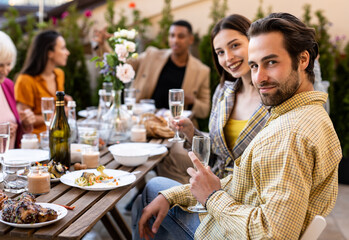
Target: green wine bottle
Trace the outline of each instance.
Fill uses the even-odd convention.
[[[56,164],[61,163],[68,170],[70,166],[71,162],[70,156],[70,141],[69,143],[70,135],[70,130],[68,122],[65,114],[64,107],[64,99],[65,93],[61,91],[56,91],[56,110],[50,126],[49,135],[50,160],[55,162]]]

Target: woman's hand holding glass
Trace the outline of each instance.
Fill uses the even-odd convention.
[[[178,131],[184,134],[189,142],[192,142],[192,139],[194,135],[194,130],[195,130],[194,126],[192,122],[189,118],[182,118],[177,121],[173,120],[169,121],[169,127],[174,131]]]

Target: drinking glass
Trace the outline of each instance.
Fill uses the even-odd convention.
[[[132,88],[128,88],[130,89],[124,89],[124,102],[126,106],[128,111],[129,111],[132,116],[133,114],[133,108],[136,102],[136,89]]]
[[[45,123],[47,131],[49,130],[50,124],[52,120],[54,113],[55,109],[55,105],[54,98],[52,97],[42,97],[41,100],[41,109]]]
[[[5,153],[9,148],[10,136],[10,123],[8,122],[2,122],[4,123],[0,123],[0,162],[2,162],[4,161],[4,157],[3,157]],[[3,175],[1,172],[0,174],[0,181],[1,183],[3,179]]]
[[[170,89],[169,92],[169,105],[171,114],[174,119],[174,121],[178,122],[182,114],[184,105],[184,90],[182,89]],[[184,139],[180,138],[179,134],[178,129],[176,129],[174,138],[169,139],[170,142],[184,142]]]
[[[105,90],[106,91],[102,91],[102,98],[104,103],[108,110],[110,108],[114,101],[115,91],[114,93],[113,87],[113,83],[111,82],[103,82],[103,90]]]
[[[210,138],[206,136],[195,136],[193,137],[192,146],[192,150],[193,152],[204,166],[207,166],[209,161],[210,153]],[[205,212],[207,211],[203,205],[199,202],[194,206],[192,206],[188,207],[189,210],[193,212]]]
[[[30,167],[30,163],[28,160],[22,159],[4,159],[2,163],[2,168],[4,186],[4,190],[8,192],[15,193],[19,193],[23,192],[27,190],[27,178],[26,176],[29,171]]]

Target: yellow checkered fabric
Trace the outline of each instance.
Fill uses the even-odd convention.
[[[195,233],[195,239],[298,239],[315,215],[327,216],[334,206],[337,195],[338,182],[337,177],[338,165],[342,155],[340,144],[330,119],[323,106],[328,94],[312,91],[298,94],[271,110],[271,115],[265,127],[253,140],[246,149],[242,156],[235,161],[233,174],[221,180],[223,190],[219,191],[212,195],[207,204],[208,214],[200,215],[201,223]],[[195,200],[192,196],[188,185],[184,185],[161,192],[168,200],[172,206],[179,204],[184,207],[194,204]]]

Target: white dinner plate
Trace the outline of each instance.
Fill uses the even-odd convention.
[[[120,149],[124,150],[125,149],[132,151],[137,151],[137,149],[144,149],[149,150],[150,154],[149,157],[154,156],[162,154],[168,152],[167,147],[161,144],[147,143],[119,143],[121,144],[116,144],[109,147],[108,148],[109,151],[111,152],[115,152],[120,150]]]
[[[2,219],[2,211],[0,211],[0,222],[13,227],[24,228],[37,228],[45,226],[51,224],[60,220],[66,216],[67,214],[67,209],[63,207],[56,204],[48,203],[35,203],[43,207],[52,209],[56,211],[58,215],[58,217],[54,220],[49,221],[40,223],[36,223],[20,224],[7,222]]]
[[[88,111],[86,110],[80,110],[79,112],[78,110],[78,114],[80,117],[87,118],[88,116]],[[98,110],[99,109],[92,109],[94,110],[90,110],[90,112],[91,116],[88,117],[93,118],[97,116]]]
[[[47,160],[49,160],[49,151],[45,150],[37,149],[10,149],[4,154],[4,158],[7,160],[14,160],[12,161],[21,160],[27,160],[32,164],[36,163],[34,162],[39,162]]]
[[[134,174],[128,174],[128,172],[120,170],[106,169],[103,172],[109,176],[113,176],[115,178],[113,179],[118,179],[118,184],[117,186],[115,182],[105,183],[95,183],[94,185],[90,186],[85,186],[83,187],[76,184],[75,185],[75,180],[80,177],[82,176],[83,172],[93,173],[96,175],[100,175],[100,173],[95,169],[86,169],[84,170],[74,171],[66,174],[61,177],[60,180],[63,183],[70,186],[92,191],[102,191],[109,190],[128,185],[132,183],[136,180],[136,178]],[[117,178],[120,176],[120,179]]]

